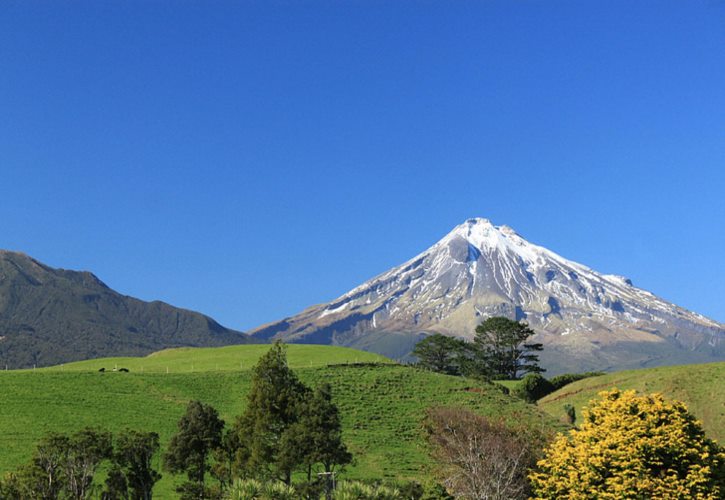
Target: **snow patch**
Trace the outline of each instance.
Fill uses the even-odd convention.
[[[317,317],[321,318],[342,311],[350,305],[350,302],[345,302],[345,303],[338,307],[331,309],[326,309]]]

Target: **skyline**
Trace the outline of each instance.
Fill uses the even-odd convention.
[[[5,2],[0,13],[0,170],[3,186],[0,248],[21,251],[51,266],[90,271],[120,293],[203,312],[231,329],[247,330],[332,299],[420,253],[468,218],[481,217],[513,228],[527,240],[606,274],[626,275],[639,287],[721,323],[725,322],[725,121],[725,4],[718,2],[609,2],[605,5],[522,2],[449,3],[319,2],[176,3],[160,2]]]
[[[390,269],[386,269],[386,270],[380,272],[373,276],[370,276],[370,278],[365,280],[366,282],[371,281],[375,278],[386,273],[390,271]],[[323,302],[332,302],[332,300],[337,298],[342,295],[344,294],[342,293],[341,293],[336,296],[317,303],[312,303],[308,305],[311,306],[316,305]],[[474,217],[476,218],[470,218],[466,221],[462,221],[461,225],[471,219],[483,219],[489,222],[493,223],[492,221],[488,221],[488,219],[479,217]],[[425,251],[421,251],[413,255],[408,259],[405,261],[412,260],[418,255],[424,252]],[[595,271],[601,274],[617,274],[615,273],[600,273],[600,271],[596,269],[592,269]],[[188,308],[186,309],[191,309],[208,315],[206,312],[198,310],[192,308]],[[93,272],[92,270],[88,269],[77,269],[80,271],[88,271]],[[397,267],[403,264],[405,262],[401,262],[392,267]],[[254,326],[261,326],[268,322],[264,322],[262,323],[257,324]],[[499,225],[500,224],[494,224],[496,227],[505,226],[507,226],[503,224]],[[584,264],[586,263],[576,262],[578,264],[582,264],[586,267],[591,267]],[[439,238],[439,240],[431,244],[432,247],[434,245],[433,244],[437,243],[441,240]],[[633,283],[634,286],[640,288],[636,283]],[[699,311],[694,310],[690,310],[696,313],[699,313]],[[97,276],[102,282],[103,280],[100,276]],[[296,313],[290,313],[289,316],[291,316],[295,314]],[[280,318],[276,318],[279,320],[283,319],[283,317],[278,317]],[[566,256],[562,255],[560,256],[566,259]],[[357,285],[354,286],[357,286],[362,285],[362,282]],[[710,317],[710,319],[715,319],[717,322],[717,319],[715,318]],[[178,304],[172,304],[170,305],[178,306]],[[300,309],[297,313],[302,311],[304,309]],[[245,330],[249,330],[253,328],[246,328],[248,329],[243,329]],[[146,299],[149,300],[159,300],[157,299]],[[628,276],[623,276],[626,278],[631,278]],[[675,305],[681,306],[681,304],[676,304],[675,302]],[[452,228],[452,233],[455,229],[456,228]],[[530,243],[537,244],[534,242],[528,242]],[[229,327],[230,326],[225,324],[224,326],[225,326]],[[554,253],[558,254],[558,252],[554,251]],[[350,290],[347,290],[343,293],[345,293]],[[445,239],[442,236],[441,239]],[[218,318],[214,318],[212,319],[217,319],[218,321]],[[546,250],[552,250],[550,249],[546,248],[548,249]],[[237,328],[239,330],[243,330],[238,328]],[[515,228],[511,228],[514,229],[515,232]],[[33,257],[32,255],[29,257]],[[45,263],[43,262],[43,264],[47,264]],[[426,251],[429,249],[424,250]],[[307,307],[303,308],[306,309]],[[110,287],[113,288],[113,286]],[[656,292],[655,295],[657,295]],[[666,297],[665,300],[667,300]],[[352,286],[351,289],[353,288]],[[652,290],[647,290],[650,291]]]

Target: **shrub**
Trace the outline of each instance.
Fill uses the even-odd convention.
[[[225,498],[228,500],[295,500],[299,498],[294,488],[280,481],[273,481],[265,483],[254,479],[249,479],[245,480],[235,480],[230,488]]]
[[[600,393],[601,400],[590,402],[590,408],[584,410],[581,428],[559,436],[546,451],[545,457],[537,463],[538,469],[530,474],[535,499],[571,498],[594,498],[609,499],[632,498],[693,498],[713,500],[721,498],[725,476],[725,452],[713,441],[706,438],[700,425],[681,402],[667,402],[659,393],[638,397],[634,391],[622,392],[615,390]]]
[[[233,482],[226,496],[226,499],[231,500],[254,500],[261,499],[262,492],[264,486],[262,482],[254,479],[248,479],[244,480],[238,479]]]
[[[597,376],[604,375],[604,372],[586,372],[582,373],[568,373],[555,376],[550,379],[550,381],[553,387],[553,390],[557,390],[567,385],[576,381],[591,377]]]
[[[574,425],[576,420],[576,411],[574,406],[568,403],[564,405],[565,419],[566,423],[571,424],[569,425]]]
[[[433,483],[425,486],[423,493],[419,500],[454,500],[454,496],[450,495],[444,486],[438,483]]]
[[[555,390],[551,382],[538,373],[530,373],[523,377],[520,383],[512,393],[528,402],[533,403]]]
[[[339,484],[334,493],[333,500],[405,500],[399,490],[381,485],[370,485],[356,481],[344,481]]]
[[[571,373],[559,375],[554,377],[549,380],[537,373],[530,373],[523,377],[521,383],[513,392],[513,394],[529,402],[533,403],[553,392],[567,385],[576,381],[595,376],[603,375],[603,372],[586,372],[584,373]]]

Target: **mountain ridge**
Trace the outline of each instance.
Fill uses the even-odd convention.
[[[404,263],[376,276],[330,302],[308,308],[296,315],[253,329],[250,334],[261,339],[282,339],[287,341],[356,345],[372,334],[379,336],[396,335],[400,344],[411,344],[423,335],[437,332],[472,339],[476,324],[486,317],[499,315],[527,321],[537,333],[537,340],[546,345],[542,360],[552,371],[598,369],[608,370],[676,363],[725,360],[725,325],[666,301],[645,290],[636,287],[625,277],[597,272],[587,266],[567,259],[544,247],[528,242],[509,226],[494,226],[488,219],[472,218],[457,226],[434,245]]]
[[[208,316],[159,301],[146,302],[114,291],[92,272],[52,268],[22,252],[0,250],[0,365],[10,368],[25,368],[112,355],[143,355],[169,347],[219,346],[253,341],[242,333],[224,327]]]

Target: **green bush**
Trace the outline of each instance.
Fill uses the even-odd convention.
[[[569,425],[574,425],[576,421],[576,411],[574,406],[568,403],[564,405],[564,409],[566,417],[565,418],[566,423],[571,424]]]
[[[533,403],[553,392],[573,382],[587,378],[596,376],[603,375],[603,372],[587,372],[583,373],[569,373],[556,376],[548,380],[538,373],[530,373],[523,377],[519,386],[511,392],[515,395],[528,402]]]
[[[555,390],[553,384],[543,376],[537,373],[530,373],[523,377],[519,386],[514,389],[513,394],[528,402],[533,403]]]
[[[553,390],[558,390],[564,386],[574,382],[580,380],[591,377],[597,376],[604,375],[604,372],[585,372],[583,373],[568,373],[559,375],[551,378],[550,381],[554,388]]]

